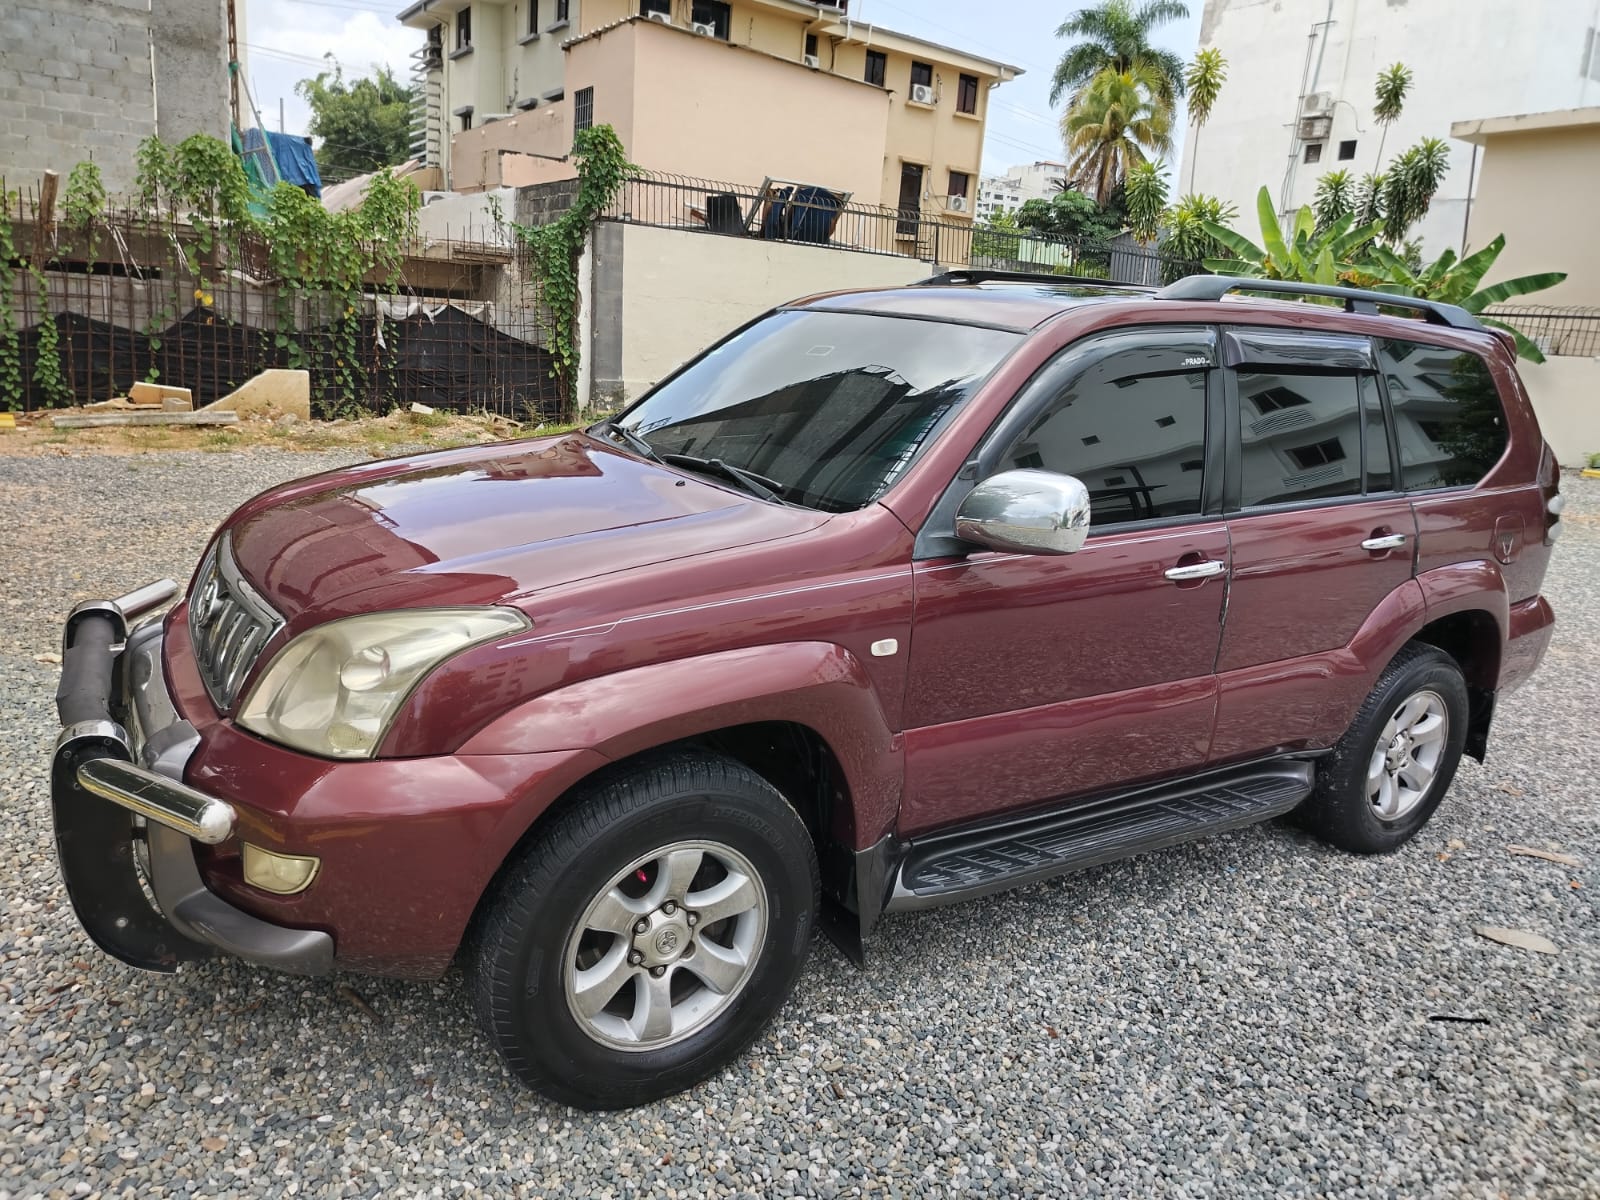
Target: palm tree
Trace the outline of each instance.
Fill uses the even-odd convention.
[[[1219,50],[1213,47],[1199,50],[1186,71],[1184,80],[1188,101],[1189,116],[1195,130],[1191,153],[1191,170],[1190,189],[1194,187],[1194,177],[1197,164],[1199,133],[1201,128],[1208,120],[1226,77],[1227,69],[1226,61]]]
[[[1186,86],[1182,61],[1171,52],[1154,48],[1148,41],[1152,29],[1169,21],[1188,18],[1188,5],[1180,0],[1147,0],[1136,11],[1129,0],[1102,0],[1097,6],[1081,10],[1059,25],[1057,37],[1080,39],[1062,55],[1052,79],[1050,102],[1053,107],[1068,92],[1075,104],[1095,78],[1107,70],[1124,75],[1140,60],[1154,65],[1158,75],[1157,98],[1170,108],[1177,96],[1183,95]]]
[[[1095,76],[1063,118],[1062,131],[1069,158],[1069,176],[1082,189],[1092,194],[1100,205],[1105,205],[1133,168],[1148,161],[1147,155],[1165,156],[1171,149],[1171,108],[1160,99],[1161,72],[1153,63],[1139,60],[1122,73],[1108,69]]]
[[[1389,127],[1398,119],[1402,112],[1404,101],[1412,82],[1412,73],[1403,63],[1397,62],[1379,74],[1375,89],[1374,118],[1383,126],[1376,164],[1380,170],[1383,162],[1383,149]]]

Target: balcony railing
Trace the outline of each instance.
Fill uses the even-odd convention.
[[[763,185],[743,185],[657,172],[640,172],[626,182],[606,216],[626,223],[875,254],[915,258],[935,264],[1100,278],[1115,282],[1153,284],[1200,270],[1198,264],[1170,257],[1126,238],[1107,242],[997,229],[982,222],[952,219],[934,212],[845,202],[843,195],[823,187],[770,182]]]

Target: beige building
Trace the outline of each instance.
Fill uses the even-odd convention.
[[[1020,69],[849,19],[844,0],[836,7],[800,0],[450,0],[419,0],[399,16],[404,24],[423,31],[428,41],[417,56],[420,105],[416,151],[423,161],[442,167],[450,188],[472,190],[550,177],[546,160],[564,158],[576,129],[607,122],[616,128],[632,160],[649,169],[747,185],[769,177],[852,193],[852,202],[912,210],[925,217],[969,221],[974,212],[990,90],[1021,73]]]
[[[1567,271],[1568,279],[1556,287],[1527,298],[1527,304],[1600,307],[1600,234],[1596,234],[1595,197],[1600,194],[1600,106],[1457,122],[1450,127],[1453,138],[1474,144],[1479,165],[1467,223],[1467,244],[1479,248],[1503,232],[1507,243],[1489,281],[1553,270]]]
[[[1547,439],[1564,465],[1583,465],[1588,455],[1600,451],[1600,270],[1600,238],[1594,214],[1594,197],[1600,193],[1600,106],[1455,122],[1451,135],[1472,145],[1477,170],[1468,210],[1466,240],[1469,249],[1481,247],[1502,233],[1507,243],[1485,283],[1555,270],[1567,272],[1567,279],[1556,287],[1509,301],[1503,308],[1526,313],[1515,323],[1545,351],[1545,364],[1520,363],[1520,370]]]

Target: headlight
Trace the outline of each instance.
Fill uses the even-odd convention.
[[[238,724],[264,737],[305,752],[336,758],[366,758],[374,754],[392,720],[416,684],[437,665],[474,644],[529,628],[527,617],[512,609],[479,607],[409,610],[358,616],[334,621],[302,633],[281,650],[262,674],[239,711]]]

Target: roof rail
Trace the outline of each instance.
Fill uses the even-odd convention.
[[[1121,284],[1107,279],[1040,272],[1029,272],[988,269],[956,268],[939,273],[915,282],[910,286],[933,286],[995,282],[1062,284],[1084,284],[1116,288],[1136,288],[1141,285]]]
[[[1195,301],[1219,301],[1232,292],[1241,291],[1328,297],[1343,300],[1345,312],[1377,315],[1378,306],[1413,309],[1421,313],[1428,322],[1459,329],[1480,330],[1484,328],[1473,314],[1456,305],[1407,296],[1354,288],[1291,281],[1220,275],[1192,275],[1183,278],[1157,292],[1154,298],[1160,300]]]

